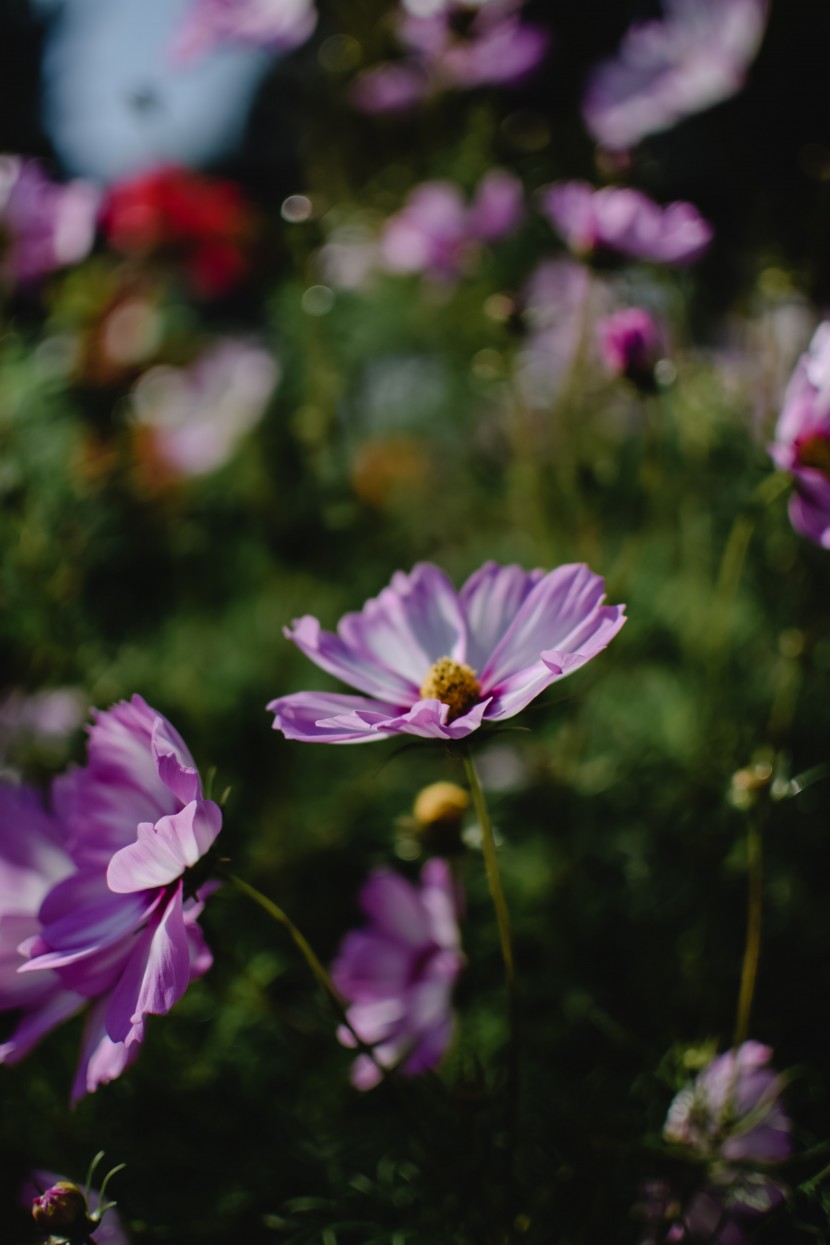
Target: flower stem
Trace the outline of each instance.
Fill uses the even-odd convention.
[[[361,1053],[367,1055],[385,1079],[389,1070],[380,1063],[372,1048],[361,1039],[350,1022],[342,999],[335,987],[328,972],[303,934],[281,907],[239,876],[230,873],[229,880],[287,930],[290,936],[306,962],[315,979],[331,1005],[339,1022],[347,1029]]]
[[[763,867],[761,823],[757,813],[751,813],[747,820],[747,867],[748,899],[746,937],[733,1043],[733,1048],[737,1049],[747,1038],[760,954],[762,918]]]
[[[509,915],[500,877],[495,839],[485,797],[473,759],[466,750],[463,755],[465,769],[480,830],[488,885],[495,912],[504,967],[508,1006],[509,1041],[508,1048],[508,1176],[507,1181],[508,1209],[512,1220],[515,1150],[518,1127],[519,1068],[518,1003],[517,984]]]

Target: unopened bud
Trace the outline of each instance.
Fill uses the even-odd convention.
[[[425,849],[432,854],[453,855],[463,851],[461,832],[462,823],[469,805],[469,795],[465,789],[451,782],[443,781],[431,784],[420,791],[413,805],[413,811],[417,827],[417,834]]]
[[[32,1201],[32,1215],[37,1226],[46,1233],[72,1241],[84,1241],[97,1225],[96,1221],[90,1218],[85,1195],[81,1188],[69,1181],[59,1181]]]

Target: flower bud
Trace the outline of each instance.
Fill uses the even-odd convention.
[[[654,318],[644,309],[634,307],[622,310],[602,320],[598,327],[602,356],[608,370],[612,375],[623,376],[642,390],[649,391],[655,388],[655,369],[664,348],[663,333]]]
[[[417,826],[417,835],[425,848],[430,854],[449,855],[457,854],[463,850],[461,835],[462,823],[469,804],[469,795],[465,789],[451,782],[441,781],[429,785],[420,791],[413,805],[413,811]]]
[[[69,1181],[61,1180],[32,1200],[32,1216],[39,1229],[49,1234],[72,1241],[83,1241],[97,1226],[96,1222],[89,1217],[86,1197],[80,1187]]]

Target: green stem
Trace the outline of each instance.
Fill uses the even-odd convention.
[[[488,885],[496,917],[507,990],[509,1035],[508,1044],[508,1156],[507,1192],[508,1196],[508,1211],[513,1219],[513,1200],[515,1149],[518,1132],[519,1068],[518,1003],[517,983],[512,944],[510,920],[499,871],[495,839],[485,797],[475,765],[469,752],[465,751],[463,755],[466,774],[480,831]]]
[[[290,936],[303,957],[321,989],[328,999],[338,1020],[350,1033],[358,1050],[369,1057],[385,1079],[389,1070],[380,1063],[373,1049],[362,1040],[350,1022],[342,999],[335,987],[328,972],[305,937],[281,907],[237,875],[230,874],[228,879],[288,931]]]
[[[736,1050],[747,1038],[759,962],[761,941],[763,878],[762,837],[760,821],[756,814],[749,814],[747,826],[747,865],[748,899],[746,938],[733,1043]]]

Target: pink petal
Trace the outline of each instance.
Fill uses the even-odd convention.
[[[284,632],[315,664],[349,685],[370,696],[402,705],[409,703],[412,698],[413,685],[385,665],[363,642],[358,628],[351,628],[351,635],[346,639],[346,633],[349,629],[347,620],[355,616],[347,615],[338,627],[338,634],[322,631],[318,620],[308,615],[294,622],[293,629]]]
[[[121,1042],[113,1042],[107,1035],[104,1020],[109,999],[104,997],[90,1011],[84,1031],[80,1058],[72,1090],[72,1103],[77,1102],[86,1092],[94,1092],[100,1084],[105,1084],[117,1078],[138,1055],[140,1047],[136,1043],[129,1049]]]
[[[599,651],[622,624],[622,607],[600,607],[604,594],[604,580],[583,564],[569,564],[556,569],[539,581],[528,596],[479,677],[483,690],[498,693],[503,682],[523,670],[531,670],[539,662],[543,651],[554,650],[564,653],[580,651]],[[603,638],[596,650],[591,650],[591,636],[598,632]]]
[[[165,1014],[184,993],[190,980],[190,952],[182,905],[182,888],[180,884],[163,909],[156,913],[139,937],[117,985],[112,994],[106,1016],[107,1033],[113,1042],[124,1042],[128,1046],[141,1039],[143,1028],[143,1019],[146,1014]]]
[[[503,566],[491,561],[486,563],[467,580],[459,594],[468,634],[466,661],[475,671],[480,672],[498,643],[512,623],[520,607],[533,588],[545,574],[541,569],[527,572],[517,565]]]
[[[384,738],[372,728],[376,722],[387,720],[398,713],[398,707],[362,697],[319,692],[298,692],[270,702],[267,708],[276,714],[272,728],[282,731],[286,738],[310,742],[351,743],[364,742]]]
[[[166,886],[181,876],[187,867],[192,867],[207,852],[221,829],[222,817],[219,807],[212,801],[194,800],[178,813],[161,819],[155,826],[145,823],[139,825],[137,840],[114,855],[107,870],[107,884],[113,892],[123,894]]]
[[[202,797],[201,782],[194,762],[183,740],[175,729],[166,719],[159,715],[152,726],[151,749],[157,764],[159,776],[164,784],[184,805]]]

